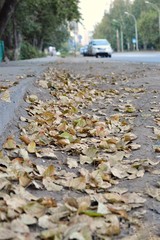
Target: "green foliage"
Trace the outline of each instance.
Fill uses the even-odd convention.
[[[157,39],[158,35],[154,33],[157,32],[158,26],[157,18],[156,13],[152,11],[147,11],[149,12],[142,12],[142,13],[138,21],[138,26],[140,34],[141,37],[144,43],[149,45],[153,43],[153,46]]]
[[[98,38],[107,38],[110,42],[113,48],[116,49],[117,47],[117,42],[116,33],[118,29],[120,35],[120,30],[122,30],[124,38],[124,49],[131,50],[133,47],[132,39],[135,38],[135,21],[131,15],[133,15],[137,21],[138,31],[139,49],[144,49],[148,46],[149,47],[153,47],[157,50],[160,46],[160,40],[158,28],[159,28],[158,21],[158,9],[160,9],[160,0],[151,0],[152,5],[146,3],[145,0],[136,0],[132,1],[128,0],[114,0],[111,6],[109,13],[105,13],[100,23],[96,25],[94,30],[93,37]],[[126,15],[125,12],[132,14],[130,15]],[[117,21],[115,23],[114,19]],[[120,41],[120,36],[119,39]]]
[[[16,30],[13,26],[13,20],[12,18],[5,33],[8,33],[4,37],[6,41],[7,47],[10,48],[14,45],[15,39],[11,41],[6,40],[12,37],[14,38],[16,34],[21,35],[22,42],[25,40],[23,48],[23,52],[22,57],[24,55],[28,57],[27,54],[30,56],[38,55],[35,51],[36,48],[42,51],[50,45],[56,47],[56,49],[60,49],[63,43],[66,42],[69,36],[68,27],[68,21],[74,20],[78,21],[80,18],[80,13],[78,7],[79,0],[33,0],[24,0],[20,2],[14,14],[14,21],[16,24]],[[25,50],[29,45],[29,53]],[[12,46],[10,45],[12,41]],[[28,44],[26,47],[26,42]]]
[[[44,56],[44,54],[43,54],[35,47],[31,45],[27,42],[23,42],[22,46],[21,47],[20,54],[20,58],[21,60],[35,58]]]

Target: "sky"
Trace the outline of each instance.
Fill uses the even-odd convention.
[[[104,11],[108,11],[112,0],[80,0],[79,6],[81,14],[82,14],[83,22],[83,24],[86,30],[88,31],[92,31],[94,28],[94,26],[102,20],[104,13]],[[81,32],[81,30],[82,26],[79,26]]]

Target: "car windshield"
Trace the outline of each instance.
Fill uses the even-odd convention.
[[[98,40],[94,40],[93,42],[93,45],[108,45],[109,44],[107,40],[104,39],[100,40],[102,39]]]

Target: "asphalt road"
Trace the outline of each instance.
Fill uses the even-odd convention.
[[[140,62],[147,63],[160,63],[160,52],[135,52],[133,53],[113,53],[112,59],[118,61],[137,62],[136,63]]]
[[[112,54],[112,58],[103,58],[104,61],[116,61],[125,62],[146,63],[160,63],[160,52],[132,52],[116,53],[116,52]],[[90,61],[94,57],[84,57],[86,58]]]

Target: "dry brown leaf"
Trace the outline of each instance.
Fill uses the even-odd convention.
[[[75,178],[71,180],[69,180],[69,187],[75,189],[80,190],[84,190],[86,187],[86,177],[85,176],[81,176],[76,178]]]
[[[30,185],[29,184],[33,181],[32,180],[27,173],[23,173],[19,178],[19,183],[22,187],[26,187]]]
[[[113,175],[114,176],[120,179],[128,177],[127,169],[125,168],[120,164],[117,164],[110,169],[110,170]]]
[[[1,96],[1,100],[7,102],[9,102],[10,104],[11,100],[10,98],[10,94],[9,90],[7,90],[3,92]]]
[[[23,209],[25,213],[30,215],[30,216],[39,218],[40,217],[44,215],[46,210],[46,207],[41,204],[40,204],[37,202],[34,201],[32,202],[33,201],[29,202],[25,205],[24,204]]]
[[[132,193],[126,193],[123,195],[126,203],[128,204],[137,203],[135,204],[140,204],[146,202],[146,199],[140,196],[140,194],[134,192]]]
[[[108,202],[111,203],[122,203],[126,201],[125,198],[121,195],[117,193],[106,193],[104,194],[105,200],[106,198]]]
[[[63,188],[63,187],[55,183],[54,182],[52,178],[48,177],[47,177],[45,178],[44,178],[42,182],[43,182],[43,184],[48,191],[53,191],[58,192],[62,190]]]
[[[67,157],[67,164],[70,169],[73,168],[77,168],[78,167],[78,163],[77,160],[69,157],[68,159]]]
[[[17,233],[29,233],[30,231],[28,226],[21,221],[21,219],[14,219],[11,223],[11,230],[12,230]]]
[[[94,161],[93,158],[87,156],[81,155],[80,156],[80,164],[82,164],[82,165],[86,163],[90,164]]]
[[[27,135],[23,135],[21,136],[20,137],[21,141],[23,141],[27,146],[30,142],[30,140],[28,136]]]
[[[147,187],[146,192],[150,197],[154,198],[158,201],[160,201],[160,188],[152,187]]]
[[[114,214],[117,214],[121,216],[122,218],[127,219],[128,219],[128,215],[126,210],[120,209],[113,208],[115,207],[113,206],[114,207],[108,206],[108,208],[110,211],[111,212]]]
[[[45,178],[46,177],[50,177],[54,176],[55,172],[55,167],[52,165],[51,165],[47,167],[43,173],[43,177]]]
[[[45,158],[54,159],[55,159],[56,161],[57,157],[54,151],[52,150],[54,149],[48,148],[42,148],[40,152],[41,157]]]
[[[20,157],[21,157],[25,160],[29,160],[29,156],[27,151],[26,150],[21,148],[20,150],[19,148],[19,153]]]
[[[37,223],[37,219],[34,217],[27,214],[21,214],[20,219],[20,221],[24,223],[26,225],[32,225]]]
[[[16,233],[12,230],[8,228],[2,226],[1,228],[0,226],[0,240],[6,240],[11,239],[15,237],[16,237]]]
[[[28,144],[27,149],[29,153],[35,153],[36,151],[36,143],[33,141],[32,141]]]
[[[13,137],[11,135],[10,138],[9,136],[3,145],[3,149],[4,148],[9,150],[16,149],[16,143]]]
[[[67,197],[64,199],[65,205],[67,208],[68,209],[73,212],[77,212],[79,206],[78,202],[75,198]]]

